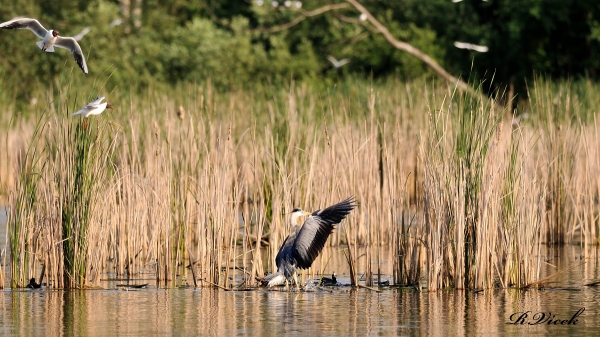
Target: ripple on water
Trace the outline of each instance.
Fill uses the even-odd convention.
[[[106,290],[66,291],[58,290],[0,290],[0,335],[7,336],[61,335],[66,331],[79,335],[229,335],[299,335],[308,336],[333,335],[337,336],[360,335],[398,336],[403,335],[486,335],[490,336],[533,335],[563,335],[576,336],[595,335],[600,329],[600,287],[588,287],[583,285],[600,279],[598,262],[595,258],[554,278],[546,289],[521,291],[513,289],[486,290],[476,294],[466,291],[451,290],[432,293],[403,289],[389,289],[379,293],[364,289],[352,290],[348,287],[336,287],[314,292],[289,292],[266,289],[232,292],[215,289],[174,288],[166,289],[151,287],[143,289],[115,288],[114,284],[108,284]],[[528,318],[539,312],[552,315],[553,319],[569,320],[581,307],[585,308],[576,326],[544,325],[506,325],[513,313],[529,312]],[[560,253],[544,273],[548,275],[575,264],[573,253]]]
[[[59,334],[63,331],[74,331],[79,335],[269,335],[289,334],[296,335],[311,333],[318,335],[378,335],[389,336],[421,334],[426,335],[484,335],[555,334],[584,335],[593,333],[600,328],[598,317],[600,310],[597,300],[600,294],[597,287],[579,287],[554,290],[492,290],[477,294],[461,291],[442,291],[435,293],[418,292],[410,290],[389,290],[379,293],[366,290],[336,290],[329,292],[285,292],[264,290],[233,292],[211,289],[161,289],[62,291],[46,290],[0,291],[0,333],[5,336],[16,335],[22,336],[46,334]],[[512,313],[525,311],[538,312],[549,312],[561,319],[568,319],[581,307],[586,307],[577,325],[568,327],[549,325],[526,326],[505,324]]]

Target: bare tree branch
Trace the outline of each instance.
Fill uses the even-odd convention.
[[[349,17],[342,14],[334,11],[332,14],[339,20],[356,25],[361,25],[372,33],[377,34],[381,33],[380,32],[366,21],[362,21],[358,19]]]
[[[345,2],[340,4],[334,4],[328,5],[315,9],[311,11],[307,11],[302,9],[297,10],[301,15],[289,22],[281,25],[267,28],[262,28],[243,31],[248,34],[255,33],[273,33],[291,28],[306,19],[310,17],[317,16],[329,11],[333,11],[341,9],[348,8],[348,6]],[[233,30],[233,27],[228,23],[222,20],[216,16],[208,6],[204,6],[207,12],[212,19],[219,24],[223,26]]]
[[[363,6],[356,0],[345,0],[367,18],[368,23],[364,21],[353,19],[336,12],[338,10],[348,8],[347,3],[331,4],[310,11],[306,11],[302,9],[295,10],[302,14],[289,22],[281,25],[268,28],[262,28],[244,31],[243,33],[273,33],[288,29],[308,18],[332,11],[337,18],[343,21],[362,25],[373,33],[380,33],[393,46],[398,49],[406,52],[422,61],[429,67],[439,76],[463,90],[475,95],[480,95],[477,91],[458,78],[453,76],[444,69],[434,60],[428,55],[410,44],[396,39],[385,26],[381,23]],[[227,22],[222,20],[216,16],[208,6],[204,6],[208,13],[214,21],[221,25],[233,30],[233,27]]]
[[[378,32],[382,34],[387,41],[396,48],[416,57],[422,61],[435,71],[439,76],[456,85],[461,89],[476,95],[480,95],[475,90],[466,83],[450,74],[444,69],[434,60],[426,54],[409,44],[398,40],[392,35],[386,27],[382,24],[363,6],[355,0],[345,0],[357,9],[362,14],[366,16],[368,21],[374,25]]]
[[[319,15],[329,11],[332,11],[340,9],[347,8],[347,6],[344,2],[340,4],[327,5],[316,9],[311,11],[307,11],[300,9],[299,12],[303,15],[296,18],[288,23],[278,26],[273,27],[266,29],[261,29],[255,30],[252,32],[268,33],[272,33],[291,28],[307,18],[310,17]]]

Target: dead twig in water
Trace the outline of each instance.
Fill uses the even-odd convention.
[[[382,292],[381,290],[377,289],[367,286],[359,284],[358,283],[358,287],[361,288],[367,289],[372,291],[379,292],[379,293]]]
[[[346,255],[346,250],[344,250],[344,254],[347,260],[349,268],[350,274],[351,285],[354,286],[359,286],[358,281],[355,269],[355,262],[352,258],[351,248],[350,243],[350,239],[348,233],[344,227],[344,231],[348,245],[347,253]]]
[[[238,270],[242,271],[244,273],[249,276],[251,276],[251,273],[244,269],[240,267],[236,266],[235,265],[235,269]]]
[[[116,287],[131,288],[139,289],[144,288],[148,286],[148,283],[144,284],[138,285],[120,284],[117,284]]]
[[[195,265],[196,261],[193,261],[192,256],[192,254],[189,248],[188,249],[188,255],[190,264],[190,268],[192,273],[194,288],[197,288],[197,282],[195,270]]]
[[[205,278],[201,280],[204,281],[214,286],[226,291],[232,291],[232,290],[222,286],[214,283],[210,281]]]
[[[586,263],[585,261],[581,263],[564,269],[557,272],[542,279],[531,283],[526,285],[521,289],[526,289],[545,283],[549,280],[558,276],[566,272],[582,265]]]

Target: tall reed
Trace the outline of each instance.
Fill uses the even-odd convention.
[[[39,231],[36,226],[36,222],[42,214],[36,212],[39,197],[38,190],[45,165],[41,157],[40,150],[34,142],[30,142],[26,150],[18,156],[18,174],[15,185],[16,189],[9,194],[9,209],[7,221],[7,227],[10,255],[11,287],[24,287],[31,277],[35,277],[35,247],[39,242]],[[36,126],[32,138],[37,138],[44,128],[43,118],[41,118]],[[31,241],[34,236],[36,241]]]
[[[529,103],[521,103],[517,112],[533,116],[513,123],[512,115],[490,101],[453,92],[453,88],[422,83],[369,83],[348,80],[329,92],[318,92],[304,83],[291,83],[284,88],[265,87],[216,93],[209,82],[168,91],[150,89],[138,95],[115,94],[110,100],[119,110],[90,119],[90,126],[84,131],[77,120],[51,112],[66,110],[50,106],[38,126],[21,120],[26,130],[8,129],[9,138],[20,132],[30,146],[22,164],[12,163],[21,178],[7,185],[13,193],[10,202],[11,262],[14,266],[13,286],[20,286],[44,264],[49,284],[58,287],[97,285],[110,272],[111,277],[131,279],[152,275],[162,287],[183,283],[231,288],[254,284],[254,279],[275,270],[274,260],[281,243],[291,231],[286,214],[295,206],[314,211],[354,195],[360,204],[329,238],[327,245],[350,248],[355,282],[359,273],[370,283],[380,270],[393,275],[395,283],[419,285],[425,275],[430,289],[525,286],[540,278],[540,246],[552,232],[552,241],[597,243],[598,174],[597,127],[582,121],[563,126],[564,136],[553,136],[545,118],[553,89],[540,86]],[[343,250],[327,250],[304,276],[327,270],[331,254],[343,255]],[[393,261],[382,261],[379,245],[394,245]],[[560,198],[551,197],[553,185],[562,189]],[[365,255],[358,254],[365,246],[372,247]],[[558,218],[547,209],[562,210]],[[70,95],[83,95],[71,86]],[[563,144],[552,149],[549,141]]]
[[[425,167],[424,188],[425,240],[427,248],[428,287],[433,290],[446,287],[467,288],[491,288],[498,279],[505,286],[509,285],[524,286],[535,279],[539,272],[539,238],[540,220],[537,216],[541,200],[527,200],[528,195],[543,199],[543,194],[530,194],[532,190],[522,189],[523,178],[519,166],[525,159],[518,154],[520,134],[511,134],[507,141],[502,142],[502,111],[491,102],[467,95],[462,96],[446,95],[439,105],[439,109],[429,111],[430,127],[429,137],[424,143],[422,155]],[[523,197],[529,203],[521,203]]]

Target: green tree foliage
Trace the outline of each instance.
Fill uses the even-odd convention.
[[[311,11],[336,3],[322,0],[305,0],[299,9],[296,1],[279,0],[276,8],[268,1],[157,0],[33,1],[17,0],[0,6],[0,21],[6,21],[17,16],[36,17],[46,28],[59,30],[63,36],[72,36],[88,25],[92,30],[79,42],[88,60],[89,77],[106,83],[107,87],[125,87],[137,90],[152,84],[202,82],[208,78],[219,87],[245,86],[264,81],[288,81],[293,78],[328,85],[342,76],[352,75],[382,77],[392,74],[404,79],[434,75],[422,62],[396,49],[359,19],[359,12],[350,6],[310,16]],[[448,0],[362,0],[362,4],[398,38],[425,52],[453,74],[474,80],[494,77],[494,84],[501,86],[514,84],[523,91],[525,80],[538,73],[553,78],[580,76],[595,78],[600,67],[600,2],[593,0],[467,0],[456,3]],[[0,60],[0,82],[5,93],[24,101],[67,76],[81,76],[70,54],[64,50],[45,54],[35,46],[36,38],[31,32],[1,30],[0,39],[4,52]],[[455,41],[487,46],[490,51],[483,53],[453,47]],[[330,55],[338,59],[349,58],[351,63],[335,69],[326,57]]]
[[[525,80],[539,74],[555,79],[586,75],[595,77],[600,65],[598,58],[600,40],[593,37],[593,28],[600,19],[600,2],[593,0],[491,0],[487,1],[463,1],[452,5],[456,14],[443,23],[431,26],[448,48],[453,41],[463,41],[488,46],[489,52],[481,54],[464,50],[450,48],[444,63],[449,64],[454,72],[470,74],[471,67],[477,77],[493,74],[497,83],[503,85],[514,84],[521,93],[525,93]]]

